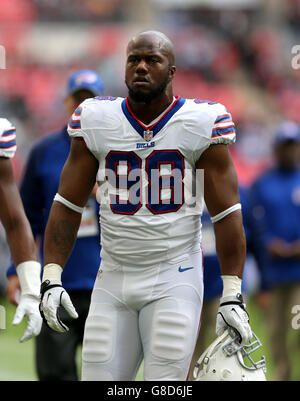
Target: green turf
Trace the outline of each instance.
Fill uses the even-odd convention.
[[[272,357],[271,350],[269,345],[270,343],[267,324],[265,317],[262,311],[256,307],[256,306],[251,298],[247,304],[247,310],[249,314],[252,328],[255,333],[261,341],[263,345],[262,352],[266,358],[267,371],[266,375],[268,380],[275,380],[274,371],[274,363]],[[300,330],[291,330],[288,338],[288,342],[289,354],[291,357],[291,381],[300,381]]]
[[[23,322],[18,326],[12,326],[11,322],[13,318],[15,307],[0,299],[0,305],[5,305],[6,315],[6,330],[0,330],[0,381],[6,380],[11,381],[17,380],[24,381],[32,381],[37,380],[34,361],[34,339],[22,344],[18,341],[26,327],[25,322]],[[263,343],[263,350],[260,352],[266,356],[267,364],[267,380],[273,380],[274,371],[272,358],[270,353],[268,337],[266,333],[266,326],[262,312],[256,308],[252,300],[249,300],[247,309],[251,318],[251,327]],[[294,330],[289,341],[290,346],[294,346],[294,351],[292,354],[292,380],[300,380],[300,363],[299,330]],[[136,381],[143,381],[143,365],[139,371]],[[81,353],[79,349],[77,358],[80,371],[80,361]]]
[[[15,308],[11,305],[7,304],[3,299],[0,300],[0,304],[5,306],[6,314],[6,330],[0,330],[0,380],[16,381],[20,380],[22,381],[37,380],[34,365],[34,342],[31,340],[23,344],[18,341],[24,331],[26,326],[25,322],[21,322],[19,326],[13,326],[12,324]]]
[[[20,343],[19,339],[22,335],[26,327],[25,319],[17,326],[13,326],[12,322],[15,311],[15,307],[7,303],[5,299],[0,298],[0,305],[5,306],[6,316],[6,330],[0,330],[0,381],[36,381],[37,377],[35,369],[34,340],[30,340],[24,343]],[[81,347],[79,347],[77,354],[77,358],[78,372],[80,377],[80,371]],[[143,380],[143,368],[142,366],[138,373],[136,380],[141,381]]]

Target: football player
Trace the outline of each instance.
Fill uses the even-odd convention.
[[[229,326],[235,328],[243,344],[251,338],[251,329],[241,294],[241,282],[246,250],[236,172],[227,145],[235,141],[235,128],[230,114],[223,105],[214,102],[188,99],[173,95],[172,83],[176,72],[173,43],[163,34],[156,31],[146,31],[132,38],[128,45],[125,77],[128,93],[127,98],[98,97],[84,101],[75,111],[69,122],[68,132],[72,139],[71,150],[61,175],[60,186],[51,210],[46,230],[44,253],[45,263],[41,289],[41,313],[51,328],[63,332],[67,329],[56,311],[62,304],[75,319],[77,314],[66,292],[61,285],[61,273],[74,243],[83,208],[96,178],[101,192],[101,264],[92,295],[89,315],[86,322],[82,355],[82,380],[133,380],[144,357],[144,380],[186,380],[198,332],[201,313],[203,292],[202,255],[200,244],[202,202],[203,192],[194,203],[194,189],[200,193],[201,174],[196,172],[204,171],[204,198],[214,224],[217,251],[222,271],[223,292],[217,317],[217,333],[221,334]]]
[[[25,214],[17,186],[14,177],[12,165],[10,159],[14,156],[16,149],[16,129],[6,118],[0,118],[0,218],[5,230],[12,258],[16,266],[21,288],[21,296],[13,321],[14,325],[19,324],[25,315],[28,320],[27,327],[24,333],[20,339],[23,342],[39,334],[41,328],[42,322],[39,312],[39,294],[41,267],[38,261],[35,244],[30,226]]]

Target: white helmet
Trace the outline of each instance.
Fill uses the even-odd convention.
[[[195,381],[266,381],[266,364],[264,355],[258,362],[255,362],[250,355],[263,345],[254,333],[252,339],[245,345],[239,344],[239,335],[232,330],[228,329],[212,343],[200,357],[195,366],[193,374]]]

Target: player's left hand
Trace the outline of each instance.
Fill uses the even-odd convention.
[[[220,304],[217,315],[216,326],[216,332],[219,337],[228,327],[232,328],[240,335],[240,343],[243,344],[247,343],[252,337],[252,332],[249,323],[249,317],[244,304],[243,299],[241,294],[237,294],[236,296],[227,296],[220,299]]]
[[[39,308],[42,317],[44,321],[49,327],[55,331],[61,332],[65,332],[70,329],[61,321],[58,310],[60,306],[63,306],[72,318],[77,319],[78,315],[68,294],[62,286],[60,281],[54,280],[45,280],[41,286],[41,299]]]
[[[19,341],[24,342],[30,339],[35,336],[39,335],[41,329],[42,323],[42,319],[40,315],[39,308],[39,300],[37,297],[30,295],[22,295],[15,314],[13,321],[13,325],[18,325],[22,321],[25,315],[27,318],[27,328],[22,336]]]

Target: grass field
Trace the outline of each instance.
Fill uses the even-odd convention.
[[[25,326],[25,321],[18,326],[12,326],[12,321],[15,308],[7,304],[5,300],[0,300],[0,305],[4,305],[6,310],[6,330],[0,330],[0,381],[36,381],[37,377],[35,372],[34,355],[34,341],[32,340],[22,344],[18,341],[24,330]],[[251,325],[253,330],[263,343],[263,351],[260,353],[265,355],[267,362],[267,380],[273,380],[274,373],[273,364],[268,345],[268,339],[265,332],[265,324],[263,315],[255,306],[253,301],[249,300],[248,305],[248,310],[251,317]],[[291,339],[290,337],[290,346],[299,343],[294,348],[292,359],[292,380],[300,380],[300,358],[299,333],[295,330]],[[143,380],[142,367],[137,376],[138,381]],[[79,349],[77,359],[80,366],[80,351]]]

